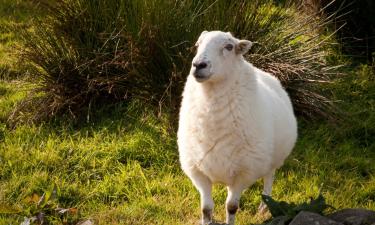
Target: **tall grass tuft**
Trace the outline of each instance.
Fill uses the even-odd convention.
[[[248,56],[249,61],[261,68],[276,75],[290,92],[297,113],[310,117],[322,116],[326,117],[330,115],[331,109],[330,104],[319,88],[322,83],[329,81],[334,69],[325,60],[328,54],[329,34],[322,35],[330,18],[302,15],[296,5],[276,5],[270,0],[241,1],[211,0],[207,1],[187,0],[176,1],[170,0],[105,0],[63,0],[56,3],[44,5],[49,12],[49,16],[44,20],[35,21],[40,24],[33,30],[21,30],[26,46],[21,57],[33,63],[36,86],[29,98],[19,104],[9,119],[16,122],[27,117],[35,122],[57,114],[70,114],[74,117],[90,114],[92,109],[108,102],[129,101],[133,99],[140,99],[155,105],[176,112],[178,108],[182,87],[189,70],[194,51],[192,47],[198,36],[204,30],[220,30],[231,31],[235,36],[248,39],[258,43]]]

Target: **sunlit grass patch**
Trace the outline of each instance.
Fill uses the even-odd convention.
[[[0,80],[0,124],[5,124],[11,112],[16,105],[18,103],[23,99],[26,97],[27,93],[31,88],[30,84],[23,81],[22,80],[18,81],[15,80],[10,82]]]
[[[18,77],[22,77],[28,74],[27,62],[22,58],[18,58],[19,53],[22,45],[20,36],[14,31],[22,29],[32,29],[31,21],[44,14],[38,7],[39,3],[27,0],[1,0],[0,7],[0,80],[6,80],[15,79]]]
[[[99,224],[192,224],[197,222],[200,216],[199,203],[199,195],[189,180],[182,172],[179,167],[174,135],[167,135],[165,128],[169,126],[150,111],[145,110],[137,103],[130,106],[118,106],[109,117],[104,114],[88,124],[85,120],[78,131],[72,123],[62,121],[36,126],[20,126],[13,130],[4,130],[4,138],[0,145],[0,157],[6,166],[0,171],[2,204],[22,211],[18,215],[24,215],[28,205],[23,201],[35,193],[40,196],[54,185],[58,188],[56,203],[62,208],[76,208],[80,219],[91,219]],[[358,147],[352,139],[344,140],[328,125],[314,125],[303,124],[299,141],[296,148],[276,176],[273,194],[275,199],[291,202],[305,202],[311,197],[316,197],[321,189],[328,203],[337,208],[356,207],[375,208],[373,190],[375,169],[373,164],[374,152],[369,149]],[[266,218],[255,215],[261,199],[262,181],[259,181],[242,195],[237,224],[260,223]],[[215,220],[224,221],[225,209],[226,188],[221,185],[216,185],[213,194],[216,205],[215,210]],[[13,216],[16,222],[22,220],[22,216]],[[9,220],[10,216],[1,215],[4,221]]]

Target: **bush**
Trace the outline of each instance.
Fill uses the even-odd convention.
[[[21,57],[33,63],[37,85],[28,98],[15,109],[9,120],[17,121],[27,118],[36,121],[58,114],[69,113],[74,117],[85,115],[94,108],[110,102],[125,101],[140,99],[163,108],[167,107],[173,112],[177,112],[182,88],[194,53],[192,47],[198,36],[204,30],[223,30],[230,31],[236,36],[258,42],[247,59],[257,66],[278,76],[290,93],[297,113],[310,117],[330,115],[331,105],[319,89],[320,84],[327,82],[334,71],[325,61],[328,41],[321,34],[328,20],[312,16],[301,15],[297,11],[297,6],[276,6],[271,0],[237,1],[212,0],[203,2],[195,0],[170,1],[156,0],[147,1],[141,0],[66,0],[45,5],[49,12],[48,17],[36,23],[35,29],[21,31],[26,47]]]
[[[325,199],[320,192],[318,198],[311,198],[309,202],[300,203],[300,204],[293,203],[288,203],[284,201],[277,201],[270,197],[266,195],[262,195],[263,202],[266,204],[272,216],[272,218],[262,224],[265,225],[286,225],[290,224],[293,219],[301,212],[310,212],[318,214],[323,215],[325,210],[333,207],[327,204]]]

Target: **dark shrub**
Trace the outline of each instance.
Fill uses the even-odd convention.
[[[343,50],[346,55],[352,56],[364,61],[372,62],[374,57],[375,47],[375,1],[371,0],[336,1],[331,4],[328,0],[323,0],[323,6],[328,5],[328,7],[324,10],[328,13],[338,11],[340,12],[338,18],[335,22],[336,26],[340,26],[345,25],[338,34],[338,38],[341,42],[343,46]]]

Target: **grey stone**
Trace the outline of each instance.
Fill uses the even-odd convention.
[[[289,225],[342,225],[344,224],[335,221],[326,217],[320,215],[316,213],[302,211],[291,221]]]
[[[327,217],[336,221],[342,223],[346,225],[370,225],[375,224],[375,212],[370,210],[362,209],[344,209],[329,215]]]
[[[288,216],[279,216],[274,218],[271,221],[266,224],[267,225],[283,225],[288,224],[286,223],[292,219]]]

